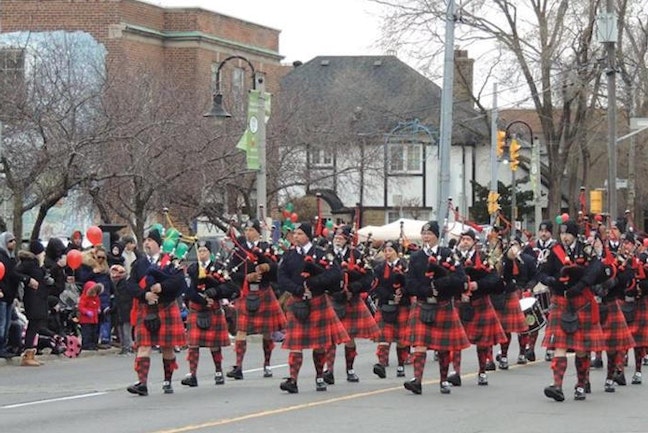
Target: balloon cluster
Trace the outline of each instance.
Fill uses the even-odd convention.
[[[190,247],[184,242],[180,241],[181,234],[176,228],[172,227],[165,230],[163,226],[159,223],[152,226],[151,230],[155,229],[164,234],[163,242],[161,247],[163,252],[179,259],[184,259]]]
[[[558,226],[559,225],[566,223],[570,218],[569,214],[568,213],[564,213],[560,215],[557,215],[555,219],[555,220]]]
[[[323,237],[327,237],[331,234],[333,233],[334,225],[334,224],[333,220],[329,219],[327,219],[324,227],[322,230],[322,235]]]
[[[290,202],[286,204],[286,205],[282,213],[283,218],[282,225],[282,231],[283,233],[294,230],[295,226],[299,219],[298,214],[294,210],[294,205]]]
[[[97,226],[90,226],[86,231],[86,239],[94,246],[101,245],[103,242],[103,232],[101,228]],[[83,259],[81,251],[75,249],[71,249],[67,254],[67,266],[73,270],[77,270],[81,266]]]

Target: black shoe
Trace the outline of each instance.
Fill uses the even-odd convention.
[[[377,375],[379,378],[384,379],[386,378],[386,371],[385,367],[378,363],[373,365],[373,373]]]
[[[626,386],[627,382],[623,371],[616,371],[613,376],[613,381],[617,383],[620,386]]]
[[[527,361],[531,362],[535,362],[536,360],[536,356],[534,351],[532,350],[527,350],[525,354]]]
[[[281,382],[280,387],[281,390],[286,391],[289,393],[293,394],[298,393],[298,389],[297,382],[292,378],[285,378],[285,380]]]
[[[233,366],[231,370],[226,374],[227,377],[232,378],[236,380],[241,380],[245,377],[243,377],[243,372],[241,368],[237,366]]]
[[[591,363],[591,367],[594,368],[602,368],[603,366],[603,362],[602,358],[594,358]]]
[[[132,394],[136,394],[142,396],[147,396],[148,392],[147,385],[139,382],[138,382],[128,387],[127,386],[127,391]]]
[[[478,382],[477,382],[479,386],[487,386],[488,384],[488,377],[486,373],[479,373],[478,376]]]
[[[334,375],[332,371],[327,370],[323,372],[323,379],[326,384],[331,385],[335,384],[335,382]]]
[[[453,372],[449,376],[448,374],[447,380],[450,384],[456,387],[460,387],[461,385],[461,378],[458,374]]]
[[[11,352],[6,351],[2,351],[1,353],[0,351],[0,358],[9,359],[10,359],[19,355],[16,354]]]
[[[615,392],[614,381],[610,379],[607,379],[605,382],[604,387],[604,391],[610,393],[611,393]]]
[[[174,391],[172,387],[171,381],[164,381],[162,387],[164,394],[170,394],[174,393]]]
[[[544,388],[544,395],[549,398],[553,398],[556,401],[561,402],[565,400],[565,398],[563,392],[561,388],[553,385]]]
[[[498,362],[499,363],[498,367],[503,370],[507,370],[509,369],[509,365],[507,357],[500,356],[500,358]]]
[[[404,366],[399,366],[397,367],[396,376],[399,377],[405,377],[405,375]]]
[[[576,387],[574,395],[574,399],[577,401],[582,401],[586,399],[586,395],[585,391],[583,387]]]
[[[635,372],[632,378],[631,384],[642,384],[642,373],[640,372]]]
[[[272,369],[268,366],[264,366],[263,371],[263,377],[265,378],[269,378],[273,377],[273,373]]]
[[[221,371],[217,371],[214,377],[215,385],[221,385],[225,384],[225,379],[222,372]]]
[[[181,380],[181,384],[186,386],[193,387],[197,387],[198,385],[197,379],[196,376],[190,374]]]
[[[323,378],[316,378],[316,391],[327,391],[327,384]]]
[[[554,356],[554,351],[552,350],[547,350],[545,354],[545,361],[549,362],[552,361],[552,360]]]
[[[420,395],[422,392],[422,384],[416,379],[414,378],[410,380],[405,382],[404,385],[405,388],[415,394]]]
[[[486,362],[485,366],[485,370],[488,371],[494,371],[496,370],[496,366],[494,361],[490,360]]]
[[[450,394],[451,392],[451,385],[448,381],[444,381],[440,383],[440,393],[443,394]]]
[[[349,369],[351,370],[347,370],[347,381],[350,382],[354,383],[359,382],[359,378],[355,373],[353,369]]]

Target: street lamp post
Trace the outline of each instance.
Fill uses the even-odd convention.
[[[265,110],[266,102],[264,77],[256,72],[254,67],[248,59],[242,56],[235,55],[226,58],[222,61],[216,71],[215,84],[212,107],[209,112],[205,113],[203,117],[216,118],[230,118],[231,114],[224,109],[223,104],[223,96],[220,90],[220,73],[225,64],[231,60],[237,59],[246,62],[251,71],[252,77],[252,90],[257,91],[259,95],[253,115],[249,116],[247,127],[251,133],[255,135],[255,140],[258,152],[258,168],[256,171],[256,183],[257,205],[256,216],[262,223],[262,230],[266,235],[267,189],[266,140],[266,124],[265,120],[266,116]]]

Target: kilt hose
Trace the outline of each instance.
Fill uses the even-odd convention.
[[[288,350],[301,350],[311,348],[327,348],[332,345],[336,345],[349,342],[350,338],[342,323],[337,316],[327,295],[314,296],[310,301],[310,314],[305,320],[301,321],[296,318],[289,307],[300,298],[293,296],[287,301],[287,322],[286,335],[281,348]]]
[[[507,342],[508,339],[502,326],[499,321],[496,313],[489,296],[486,296],[469,301],[471,305],[474,309],[474,315],[470,321],[462,321],[464,329],[470,343],[482,347],[488,347]],[[528,325],[524,328],[528,331]]]
[[[519,291],[514,291],[509,293],[505,293],[506,298],[503,310],[499,310],[494,306],[497,317],[505,333],[524,333],[528,331],[529,326],[526,322],[524,313],[521,309]]]
[[[215,308],[210,308],[210,313],[211,326],[207,329],[202,329],[197,326],[197,320],[198,312],[208,310],[208,307],[200,305],[194,302],[190,302],[189,314],[187,319],[188,345],[192,347],[221,347],[230,345],[230,340],[228,330],[228,326],[224,312],[218,303],[213,304]]]
[[[249,335],[254,334],[267,334],[284,329],[286,325],[286,317],[276,297],[272,288],[265,288],[253,293],[260,295],[260,305],[259,310],[253,313],[249,313],[246,306],[246,296],[237,299],[235,305],[238,313],[236,325],[237,325],[237,331],[241,331],[245,332]]]
[[[635,342],[625,320],[620,308],[620,300],[612,300],[599,306],[600,312],[607,308],[607,315],[601,314],[601,327],[604,340],[604,350],[612,352],[619,351],[625,351],[631,348],[635,347]]]
[[[632,334],[637,347],[648,347],[648,296],[642,296],[634,301],[635,308],[634,311],[634,320],[627,324]]]
[[[155,346],[166,347],[185,346],[187,341],[185,328],[181,316],[179,307],[177,302],[174,301],[167,304],[157,304],[152,306],[142,303],[139,304],[137,310],[137,319],[135,327],[135,345],[138,347],[145,346]],[[157,311],[161,324],[159,331],[152,335],[144,324],[144,320],[148,314]]]
[[[345,314],[340,320],[345,328],[350,338],[357,338],[374,339],[378,337],[380,329],[365,302],[358,296],[354,296],[346,304]]]
[[[410,310],[408,324],[410,335],[409,343],[414,347],[421,346],[426,346],[429,350],[448,351],[461,350],[471,346],[452,301],[443,301],[438,304],[438,308],[435,320],[433,324],[426,324],[422,322],[419,317],[420,311],[420,306],[418,302],[414,303]]]
[[[405,346],[410,344],[409,316],[411,307],[407,306],[399,305],[397,318],[395,323],[388,323],[383,321],[380,307],[376,312],[375,319],[378,325],[380,332],[379,336],[372,340],[376,342],[383,342],[396,343]]]
[[[554,349],[571,349],[577,352],[583,352],[600,351],[605,350],[602,330],[598,320],[594,323],[595,318],[592,309],[592,303],[589,299],[582,295],[571,299],[572,306],[577,310],[578,322],[578,329],[573,333],[569,334],[565,333],[561,326],[561,317],[563,312],[567,310],[568,306],[568,300],[563,296],[553,296],[547,325],[542,343],[543,347]]]

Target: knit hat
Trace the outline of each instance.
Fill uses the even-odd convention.
[[[538,230],[545,230],[551,233],[552,233],[553,229],[553,223],[549,220],[545,220],[540,223]]]
[[[574,236],[575,237],[577,237],[579,232],[579,228],[576,222],[570,219],[562,224],[560,228],[561,233],[568,233]]]
[[[151,229],[146,236],[146,239],[150,239],[154,241],[160,246],[162,245],[162,238],[160,232],[156,229]]]
[[[81,231],[79,230],[75,230],[72,234],[70,239],[82,239],[83,237],[83,235]]]
[[[198,241],[197,246],[198,248],[203,247],[207,249],[208,251],[212,252],[212,245],[210,241],[208,240],[201,240],[203,241]]]
[[[309,239],[310,240],[312,240],[313,236],[312,227],[308,222],[303,222],[298,224],[295,228],[295,230],[300,230],[304,232]]]
[[[439,225],[437,221],[429,221],[422,226],[421,231],[422,232],[427,231],[431,231],[438,239],[439,235]]]
[[[41,242],[37,240],[32,240],[29,245],[29,251],[35,255],[37,255],[44,252],[46,250],[45,249]]]
[[[261,234],[261,227],[260,223],[258,219],[250,219],[245,223],[245,227],[248,228],[252,228],[257,231],[257,233]]]
[[[338,236],[342,236],[346,239],[348,240],[351,236],[351,227],[347,225],[340,227],[336,230],[335,235]]]
[[[468,229],[461,233],[461,237],[467,236],[471,238],[474,242],[476,238],[475,232],[471,229]]]

